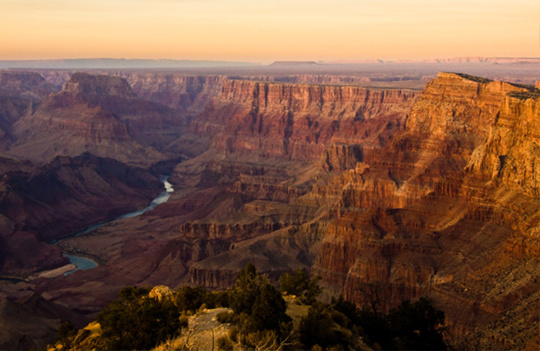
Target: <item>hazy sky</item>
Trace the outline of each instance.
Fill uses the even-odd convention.
[[[238,60],[266,62],[277,60],[340,60],[417,58],[443,58],[461,56],[540,56],[540,0],[85,0],[0,0],[0,59],[36,59],[97,57]]]

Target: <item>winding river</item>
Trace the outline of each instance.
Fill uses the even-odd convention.
[[[110,221],[103,222],[92,225],[83,230],[68,236],[63,239],[53,242],[53,244],[65,239],[79,236],[87,234],[94,230],[116,221],[116,220],[134,217],[141,215],[168,201],[171,195],[174,191],[172,184],[168,182],[169,176],[162,176],[160,179],[164,186],[165,190],[154,199],[146,208],[136,211],[124,214]],[[72,255],[64,254],[76,268],[63,274],[65,275],[69,275],[79,270],[85,270],[97,267],[97,262],[85,257]]]

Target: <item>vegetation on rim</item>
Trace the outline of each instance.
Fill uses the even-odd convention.
[[[200,287],[193,288],[185,286],[176,291],[160,286],[151,289],[132,287],[122,289],[117,300],[105,307],[93,323],[80,331],[64,324],[59,328],[59,337],[48,350],[70,349],[145,350],[154,348],[161,344],[173,345],[169,341],[180,336],[188,326],[188,316],[195,315],[201,310],[221,306],[230,308],[216,315],[217,322],[231,325],[228,334],[211,341],[217,350],[329,350],[376,350],[385,349],[408,350],[442,350],[446,348],[443,338],[444,313],[434,308],[429,299],[423,298],[413,303],[406,301],[386,315],[367,307],[360,309],[354,304],[340,297],[327,304],[315,300],[321,290],[318,277],[312,278],[304,270],[283,274],[280,279],[280,292],[265,276],[258,274],[254,265],[248,264],[240,273],[234,287],[226,291],[211,292]],[[305,312],[294,320],[286,313],[291,305],[301,306]],[[185,343],[181,346],[165,349],[192,350]]]

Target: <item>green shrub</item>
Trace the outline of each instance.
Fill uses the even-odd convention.
[[[317,345],[324,348],[335,345],[340,345],[343,341],[341,333],[336,329],[336,325],[331,316],[330,312],[326,306],[320,303],[317,303],[310,307],[307,315],[301,319],[299,328],[301,343],[307,348],[311,348]]]
[[[404,301],[397,309],[391,310],[387,317],[390,327],[394,333],[395,347],[399,349],[432,350],[442,350],[446,349],[442,334],[443,330],[442,326],[445,318],[443,312],[434,308],[430,300],[423,297],[411,304],[409,301]]]
[[[121,290],[119,299],[106,306],[97,317],[102,329],[102,336],[98,348],[113,350],[140,349],[149,349],[166,340],[180,334],[181,325],[178,308],[171,302],[162,303],[143,295],[143,291],[138,288],[126,288]]]
[[[67,322],[62,322],[59,326],[57,331],[58,335],[53,344],[57,343],[62,344],[65,349],[70,349],[71,347],[73,338],[77,335],[78,331],[78,329],[74,327],[71,323]]]
[[[322,291],[318,284],[320,277],[318,277],[311,279],[305,269],[298,269],[293,274],[285,273],[279,278],[280,290],[290,295],[294,295],[299,296],[302,301],[307,304],[312,304]]]
[[[290,321],[290,317],[286,313],[287,308],[286,303],[280,293],[272,285],[265,281],[259,288],[259,292],[252,307],[251,316],[256,326],[257,330],[270,330],[279,331],[281,322],[285,322]]]
[[[189,286],[183,286],[178,290],[176,303],[179,309],[194,312],[198,310],[202,304],[207,302],[209,299],[210,292],[200,286],[193,288]]]

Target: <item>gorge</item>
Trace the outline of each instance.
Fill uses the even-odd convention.
[[[1,179],[0,183],[1,275],[23,277],[67,264],[59,248],[46,243],[62,238],[61,249],[96,259],[100,266],[66,276],[0,285],[1,300],[29,299],[30,294],[84,315],[93,315],[125,285],[200,285],[210,288],[228,288],[248,261],[273,280],[284,272],[302,268],[322,277],[323,298],[342,296],[362,306],[375,301],[383,312],[406,300],[427,296],[445,313],[449,339],[456,348],[529,349],[537,348],[540,299],[540,92],[533,87],[476,77],[466,74],[441,72],[427,83],[424,90],[365,88],[340,76],[307,75],[296,80],[264,75],[238,76],[122,71],[97,74],[46,71],[38,73],[0,72],[3,84],[0,112]],[[163,190],[158,176],[171,170],[169,200],[136,216],[125,216],[86,235],[66,237],[81,228],[144,207]]]
[[[124,214],[121,215],[115,219],[105,222],[93,224],[83,230],[67,236],[63,239],[84,235],[91,235],[92,231],[101,227],[109,224],[119,219],[135,217],[140,215],[153,209],[157,206],[167,201],[170,197],[174,189],[168,181],[168,176],[159,177],[162,182],[165,190],[154,199],[151,202],[148,206],[142,209]],[[75,264],[75,268],[64,273],[64,275],[69,275],[79,270],[85,270],[95,268],[98,264],[92,260],[84,257],[71,255],[64,253],[64,256],[68,258],[71,264]],[[55,240],[50,243],[52,244],[61,246],[61,241]]]

